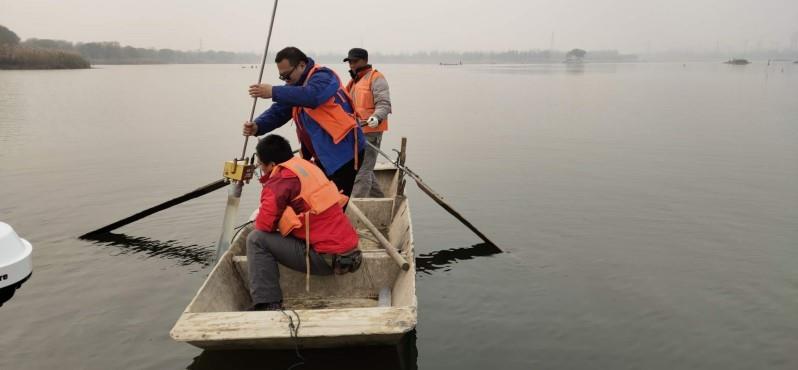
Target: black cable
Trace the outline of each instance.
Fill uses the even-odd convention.
[[[305,358],[300,354],[299,347],[298,333],[301,325],[301,318],[295,310],[291,309],[290,311],[296,316],[297,320],[297,326],[294,325],[293,317],[285,312],[285,310],[280,310],[289,320],[289,331],[290,335],[294,341],[296,356],[301,360],[296,363],[290,366],[287,370],[292,370],[299,366],[305,365]]]
[[[249,221],[245,223],[234,228],[236,231],[230,241],[230,244],[234,243],[233,242],[243,229],[248,225],[252,223],[253,223],[253,221]]]

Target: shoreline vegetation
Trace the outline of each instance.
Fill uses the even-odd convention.
[[[81,69],[90,68],[90,63],[78,54],[65,51],[57,50],[42,49],[28,46],[20,43],[20,39],[15,33],[4,26],[0,25],[0,69]]]
[[[81,69],[90,68],[90,63],[78,54],[65,51],[57,50],[41,49],[20,44],[20,39],[15,33],[4,26],[0,25],[0,69]]]
[[[6,46],[0,45],[0,69],[14,69],[18,70],[29,69],[84,69],[91,68],[90,63],[79,55],[60,51],[46,50],[16,46]]]
[[[73,43],[68,41],[30,38],[21,43],[25,46],[38,49],[51,50],[77,54],[86,59],[92,64],[113,65],[160,64],[248,64],[259,60],[258,54],[250,53],[239,53],[220,51],[182,51],[169,49],[139,48],[128,46],[123,46],[114,41],[79,43]]]

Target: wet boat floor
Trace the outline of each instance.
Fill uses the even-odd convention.
[[[361,250],[379,250],[383,249],[376,237],[367,229],[358,229],[357,232],[360,239],[358,245]],[[382,236],[387,236],[387,228],[380,228],[379,231],[384,235]]]
[[[357,308],[378,307],[378,297],[368,298],[370,297],[356,298],[293,298],[285,297],[283,304],[285,309],[305,310],[310,309],[328,309],[351,308]],[[358,229],[359,239],[359,248],[365,251],[384,250],[376,238],[368,229]],[[387,228],[378,228],[383,235],[387,235]]]
[[[286,298],[283,303],[286,309],[327,309],[350,308],[356,308],[375,307],[379,304],[377,298]]]

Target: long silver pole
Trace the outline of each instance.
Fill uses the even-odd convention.
[[[269,28],[267,36],[266,44],[261,64],[260,69],[258,80],[258,84],[261,84],[263,75],[271,38],[278,2],[278,0],[274,0],[273,9]],[[254,96],[252,106],[249,118],[249,122],[253,120],[258,98]],[[248,141],[249,136],[245,136],[245,140],[242,152],[241,159],[242,161],[246,156],[246,152]]]
[[[241,195],[244,183],[243,181],[234,181],[229,185],[228,198],[222,225],[222,231],[217,246],[216,262],[218,262],[224,252],[226,252],[230,245],[233,227],[234,222],[236,218],[240,202]],[[275,18],[278,0],[274,0],[274,4],[265,47],[260,69],[258,80],[259,85],[262,81],[263,75]],[[258,98],[256,96],[253,100],[249,121],[253,120]],[[241,161],[246,159],[246,151],[249,137],[246,135],[241,157]]]

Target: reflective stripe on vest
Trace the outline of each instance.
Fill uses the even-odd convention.
[[[337,144],[346,137],[350,130],[354,129],[357,123],[354,115],[345,111],[342,106],[335,102],[336,95],[342,100],[351,100],[343,88],[340,79],[334,71],[331,71],[339,82],[339,88],[336,94],[316,108],[302,107],[295,106],[292,111],[292,115],[295,122],[300,125],[299,115],[301,110],[307,114],[321,126],[323,130],[331,136],[334,144]],[[306,77],[304,85],[306,85],[314,73],[321,67],[315,64]]]
[[[305,216],[319,214],[336,205],[343,206],[348,201],[348,197],[340,193],[334,183],[328,179],[322,171],[317,166],[310,162],[299,157],[293,157],[292,159],[276,165],[272,172],[272,177],[282,168],[286,168],[296,175],[300,181],[300,193],[295,199],[302,199],[307,205],[310,208],[302,214],[297,214],[291,206],[287,205],[280,218],[278,225],[281,235],[286,236],[293,230],[303,226],[302,220]]]
[[[372,88],[372,83],[374,79],[381,78],[385,78],[378,70],[372,69],[356,82],[354,79],[349,82],[347,89],[352,99],[356,116],[360,121],[365,121],[374,114],[376,108]],[[388,120],[387,118],[380,122],[377,127],[373,128],[366,126],[362,128],[364,133],[377,132],[382,132],[388,130]]]

